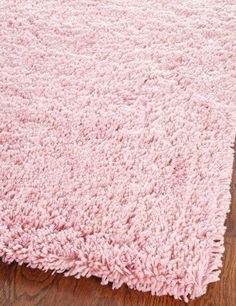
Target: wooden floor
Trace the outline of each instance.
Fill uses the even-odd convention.
[[[128,289],[125,285],[118,290],[112,290],[110,285],[105,286],[101,286],[99,279],[93,278],[76,280],[75,278],[71,277],[66,278],[58,274],[53,276],[36,269],[35,270],[13,264],[9,265],[0,263],[0,306],[62,306],[176,306],[187,305],[181,301],[177,301],[170,297],[154,297],[147,293],[143,293]],[[221,279],[219,282],[209,285],[207,294],[204,296],[189,303],[190,306],[236,306],[236,162],[234,162],[234,173],[231,187],[232,193],[232,199],[231,212],[228,216],[227,221],[227,230],[225,238],[225,244],[226,250],[224,258],[224,267],[221,275]]]

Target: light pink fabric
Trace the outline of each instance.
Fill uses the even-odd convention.
[[[77,277],[94,275],[102,278],[102,284],[113,282],[113,287],[118,288],[125,282],[129,287],[159,295],[169,294],[186,300],[205,294],[208,283],[218,281],[223,251],[224,222],[230,201],[229,187],[231,176],[235,127],[235,28],[235,1],[201,1],[79,0],[54,1],[2,0],[0,6],[0,255],[6,263],[15,261],[46,270],[50,269]]]

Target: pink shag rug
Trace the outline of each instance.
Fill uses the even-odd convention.
[[[45,270],[53,270],[77,277],[94,275],[102,279],[102,285],[112,281],[114,289],[125,283],[131,288],[159,295],[172,295],[176,298],[192,299],[205,293],[208,283],[218,281],[224,248],[223,237],[225,230],[224,223],[230,202],[230,186],[236,118],[235,85],[235,1],[184,1],[96,0],[37,1],[1,0],[0,5],[0,207],[0,255],[5,262],[16,262]]]

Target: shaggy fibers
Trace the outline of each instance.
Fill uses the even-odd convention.
[[[94,275],[102,279],[102,284],[113,283],[113,289],[125,283],[131,288],[159,295],[169,294],[177,298],[192,299],[205,293],[208,283],[218,281],[224,248],[223,237],[225,230],[224,223],[230,202],[229,189],[233,156],[232,146],[236,127],[235,78],[235,1],[213,0],[206,1],[106,0],[69,0],[63,1],[1,0],[0,6],[0,255],[5,262],[27,263],[31,267],[60,272],[77,277]]]

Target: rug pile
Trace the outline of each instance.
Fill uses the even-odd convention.
[[[224,224],[230,201],[229,187],[231,178],[236,120],[235,83],[235,1],[195,1],[117,0],[71,0],[61,1],[1,0],[0,6],[0,255],[5,262],[16,262],[45,270],[53,270],[78,277],[94,275],[102,279],[102,284],[113,283],[113,288],[119,288],[124,282],[131,288],[159,295],[169,294],[186,301],[205,294],[208,283],[218,281],[224,248]]]

